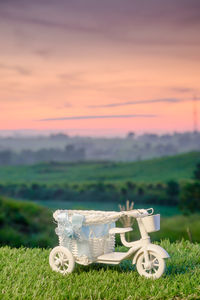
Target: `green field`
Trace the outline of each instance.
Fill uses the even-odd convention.
[[[183,242],[171,244],[167,241],[163,241],[161,245],[169,252],[171,258],[167,260],[167,265],[166,274],[158,280],[150,280],[139,276],[130,261],[126,261],[117,266],[93,264],[89,266],[81,266],[77,265],[73,273],[65,276],[54,272],[50,269],[48,262],[48,258],[50,250],[22,248],[18,249],[6,247],[0,248],[0,258],[1,262],[0,267],[0,299],[37,299],[68,300],[95,299],[113,299],[126,300],[137,299],[200,299],[200,245],[187,242]]]
[[[192,178],[195,167],[200,160],[200,152],[194,152],[190,153],[175,156],[137,162],[130,162],[126,163],[122,162],[93,162],[71,163],[50,163],[27,166],[1,166],[0,171],[0,183],[31,183],[36,182],[50,184],[72,183],[97,182],[101,181],[110,182],[122,182],[130,180],[136,182],[152,183],[157,182],[165,182],[172,179],[177,180],[183,180]]]
[[[40,206],[30,201],[22,201],[9,199],[5,197],[0,197],[0,246],[9,245],[13,247],[24,246],[18,249],[6,247],[0,248],[0,299],[82,299],[191,299],[200,299],[200,245],[188,242],[200,242],[200,218],[198,214],[186,216],[180,215],[177,206],[164,206],[152,204],[156,213],[161,213],[161,231],[151,234],[152,240],[159,241],[168,238],[160,243],[170,253],[171,259],[167,261],[167,271],[163,277],[155,281],[140,277],[135,270],[130,261],[124,262],[118,266],[93,265],[84,267],[77,265],[74,273],[64,277],[59,274],[52,272],[48,264],[49,249],[36,248],[32,249],[23,247],[41,247],[48,248],[58,244],[57,237],[55,231],[56,224],[53,223],[52,212],[57,209],[73,209],[118,210],[118,201],[97,201],[94,196],[94,201],[57,201],[43,200],[37,201]],[[15,186],[19,183],[24,184],[35,183],[48,185],[48,189],[53,185],[78,184],[103,181],[116,183],[117,187],[121,183],[130,181],[141,183],[162,183],[172,179],[179,181],[189,180],[193,177],[193,173],[196,165],[200,160],[200,152],[186,154],[140,162],[124,163],[98,162],[76,163],[72,164],[66,163],[52,163],[29,166],[5,166],[0,168],[0,184],[11,183],[10,187]],[[128,238],[135,240],[139,238],[136,221]],[[134,208],[147,208],[151,205],[140,205],[136,204]],[[117,245],[119,245],[119,237],[117,237]],[[170,244],[169,240],[173,242],[180,241]]]

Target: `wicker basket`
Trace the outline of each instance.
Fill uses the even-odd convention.
[[[57,218],[60,213],[67,212],[68,215],[70,220],[74,214],[80,214],[84,216],[85,217],[84,224],[85,225],[91,225],[106,224],[114,222],[118,220],[124,214],[123,212],[105,211],[86,210],[56,210],[53,215],[54,218],[57,222]]]
[[[99,256],[108,253],[113,252],[115,248],[115,236],[110,234],[107,235],[99,238],[91,238],[87,241],[78,241],[74,239],[70,239],[62,236],[59,236],[59,245],[67,248],[72,252],[73,256],[77,259],[84,255],[85,254],[80,254],[79,251],[80,244],[85,247],[85,253],[86,251],[88,257],[91,261],[96,259]]]
[[[155,214],[157,215],[153,215],[142,218],[142,221],[144,225],[147,232],[149,233],[157,231],[161,230],[160,229],[160,214]]]
[[[87,257],[91,262],[101,255],[108,253],[113,252],[115,247],[115,237],[113,234],[109,234],[109,229],[115,226],[115,222],[121,215],[120,213],[112,212],[93,211],[73,210],[58,210],[53,214],[54,218],[57,222],[58,226],[56,230],[59,240],[59,245],[67,248],[70,250],[77,261],[80,261],[81,257]],[[69,221],[71,221],[73,214],[80,214],[85,216],[84,224],[84,228],[89,231],[89,236],[88,240],[81,240],[68,237],[58,230],[59,226],[63,226],[59,222],[59,218],[57,218],[59,214],[67,211]],[[104,232],[103,236],[97,237],[94,231],[94,227],[99,225],[106,225],[107,230]]]

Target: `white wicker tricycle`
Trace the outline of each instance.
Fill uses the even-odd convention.
[[[92,263],[117,264],[126,259],[132,259],[132,263],[136,265],[138,273],[148,278],[157,278],[161,277],[165,270],[165,258],[169,258],[169,254],[160,246],[152,244],[148,233],[160,230],[160,215],[153,215],[153,209],[136,209],[129,211],[114,212],[77,210],[56,210],[53,216],[57,223],[56,233],[59,238],[59,246],[52,249],[49,258],[49,262],[52,269],[63,274],[70,273],[74,270],[75,262],[82,265],[87,265]],[[123,216],[133,217],[136,218],[141,236],[140,240],[132,242],[125,241],[125,233],[132,231],[132,227],[124,228],[119,228],[115,227],[115,222]],[[126,252],[114,252],[115,246],[115,234],[120,234],[122,244],[130,249]]]

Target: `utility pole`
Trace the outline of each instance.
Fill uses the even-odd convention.
[[[193,98],[193,132],[196,133],[198,132],[198,119],[197,104],[197,99],[195,95]]]

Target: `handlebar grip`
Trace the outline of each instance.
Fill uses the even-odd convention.
[[[144,217],[149,215],[148,210],[146,209],[138,209],[139,216],[137,217]]]
[[[126,213],[124,214],[130,217],[139,218],[145,217],[153,214],[154,211],[153,208],[148,208],[150,209],[136,209],[131,211],[127,211],[123,212]]]
[[[148,208],[147,210],[148,214],[151,215],[154,213],[154,209],[152,208]],[[151,211],[152,212],[148,212],[150,209]]]

